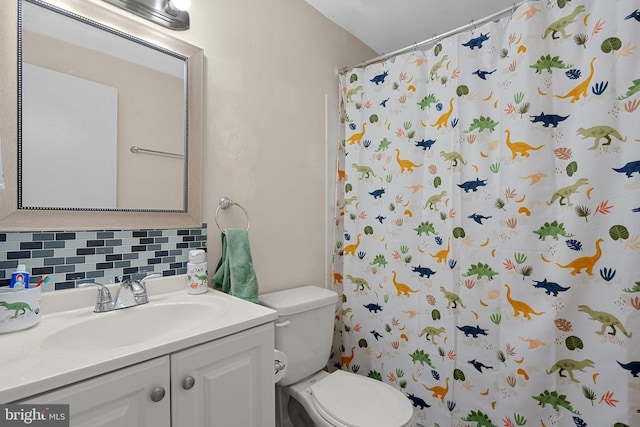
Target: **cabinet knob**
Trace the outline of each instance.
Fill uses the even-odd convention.
[[[188,377],[184,378],[182,385],[185,390],[189,390],[194,387],[195,383],[195,378],[192,376],[186,376]]]
[[[153,402],[157,402],[161,401],[164,397],[166,392],[164,388],[162,387],[157,387],[152,391],[151,395],[151,399]]]

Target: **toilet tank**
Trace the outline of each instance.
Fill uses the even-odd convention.
[[[285,353],[287,360],[287,369],[285,374],[278,384],[284,386],[294,383],[323,369],[327,364],[332,345],[334,324],[335,306],[338,299],[337,293],[327,289],[314,286],[306,286],[260,295],[259,303],[278,312],[278,318],[275,324],[275,348]]]

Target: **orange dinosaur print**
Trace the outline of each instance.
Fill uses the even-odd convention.
[[[396,148],[395,150],[396,152],[396,160],[398,164],[400,167],[400,171],[402,174],[405,170],[409,172],[413,172],[413,168],[417,168],[423,166],[423,164],[416,164],[410,161],[411,160],[401,159],[400,156],[400,150]]]
[[[571,98],[571,103],[574,103],[579,100],[581,96],[586,98],[588,91],[589,86],[594,74],[594,63],[597,57],[593,57],[590,63],[590,73],[586,79],[571,90],[565,95],[555,95],[556,98],[562,99]]]
[[[433,392],[432,397],[435,398],[440,398],[441,402],[444,403],[444,400],[449,390],[449,382],[450,378],[448,376],[446,379],[446,387],[439,386],[427,387],[427,386],[423,384],[423,387],[427,390]]]
[[[442,114],[435,123],[430,126],[435,127],[437,127],[437,129],[441,129],[441,127],[447,127],[449,119],[452,114],[453,110],[453,104],[454,98],[451,98],[449,102],[449,110]]]
[[[437,264],[441,262],[445,263],[447,262],[447,258],[450,250],[450,238],[448,238],[447,243],[447,248],[439,251],[437,253],[433,254],[428,254],[437,260]]]
[[[519,337],[522,341],[526,342],[529,344],[528,349],[534,349],[540,346],[546,346],[546,343],[540,340],[541,339],[531,338],[527,338]]]
[[[511,294],[511,289],[508,284],[503,285],[507,288],[507,292],[506,297],[508,301],[511,305],[514,311],[514,317],[518,317],[521,313],[526,320],[531,320],[531,315],[541,316],[545,312],[536,312],[527,304],[525,302],[512,299]]]
[[[356,239],[356,243],[349,245],[345,246],[344,250],[343,252],[344,256],[351,255],[355,256],[355,252],[359,246],[360,242],[361,234],[358,234]]]
[[[362,138],[363,138],[365,134],[365,129],[366,123],[365,121],[362,125],[362,131],[360,132],[355,133],[345,140],[345,142],[349,142],[350,145],[356,144],[361,145]]]
[[[410,293],[415,293],[419,291],[415,290],[414,290],[410,288],[407,284],[401,283],[397,281],[396,272],[395,270],[392,270],[393,277],[392,280],[393,283],[396,288],[397,292],[397,296],[401,296],[399,295],[403,294],[406,296],[410,296]]]
[[[350,356],[342,356],[341,361],[341,366],[345,366],[348,369],[350,369],[350,365],[355,356],[355,347],[351,347],[351,352]]]
[[[506,144],[510,150],[512,154],[512,160],[516,158],[518,154],[523,157],[529,157],[528,151],[533,150],[538,150],[544,147],[544,144],[537,147],[534,147],[526,143],[521,141],[513,142],[511,140],[511,134],[509,130],[505,130],[506,135]]]
[[[571,275],[575,275],[580,274],[582,269],[585,269],[585,272],[589,275],[593,275],[593,269],[596,263],[602,255],[600,244],[605,241],[600,237],[595,243],[596,251],[595,255],[591,256],[587,256],[578,258],[571,262],[565,265],[563,265],[556,263],[557,266],[561,268],[572,268]]]

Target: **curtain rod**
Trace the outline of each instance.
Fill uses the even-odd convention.
[[[527,2],[529,0],[525,0],[517,4],[515,2],[512,7],[506,8],[502,10],[477,21],[472,21],[467,24],[457,28],[414,44],[397,50],[387,54],[384,54],[374,58],[349,67],[342,68],[339,72],[340,75],[346,73],[352,69],[369,65],[388,59],[400,54],[416,49],[421,46],[432,43],[436,41],[462,32],[467,30],[484,24],[509,13],[509,12],[514,13],[516,8]]]

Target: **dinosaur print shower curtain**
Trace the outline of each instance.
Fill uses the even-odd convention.
[[[415,51],[340,75],[342,137],[338,145],[334,287],[341,295],[331,366],[386,382],[401,391],[412,402],[421,426],[548,426],[579,427],[640,426],[640,192],[640,5],[637,0],[547,0],[525,2],[504,18],[439,41],[425,51]]]

